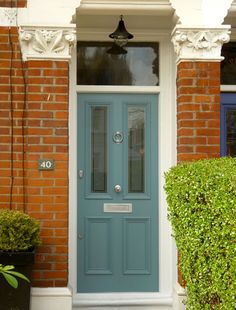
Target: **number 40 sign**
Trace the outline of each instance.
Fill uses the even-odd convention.
[[[41,159],[39,160],[38,161],[38,170],[54,170],[55,166],[54,160],[48,159]]]

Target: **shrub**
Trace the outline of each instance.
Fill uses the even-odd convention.
[[[32,218],[28,215],[20,211],[4,209],[0,211],[0,251],[24,251],[31,250],[40,243],[39,235],[40,227],[38,221]]]
[[[219,158],[221,159],[202,160],[190,163],[184,163],[170,169],[165,176],[166,180],[165,189],[167,194],[168,210],[168,214],[172,227],[177,246],[180,256],[180,269],[186,282],[187,292],[187,310],[236,310],[236,159],[230,158]]]

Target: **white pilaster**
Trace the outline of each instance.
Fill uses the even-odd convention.
[[[76,42],[76,30],[75,25],[71,24],[66,26],[24,26],[22,25],[19,30],[19,38],[21,46],[23,58],[24,60],[35,59],[46,59],[69,60],[71,57],[71,51],[74,46]]]
[[[177,57],[177,62],[184,61],[220,61],[224,58],[221,55],[221,49],[222,45],[230,40],[230,26],[224,25],[215,28],[209,27],[201,27],[203,26],[194,27],[178,25],[175,28],[172,33],[172,40]]]
[[[45,24],[49,25],[68,24],[72,22],[72,16],[75,14],[76,10],[80,5],[81,0],[27,0],[27,16],[25,16],[25,24]]]
[[[175,9],[177,14],[179,18],[179,22],[183,25],[201,25],[207,27],[215,27],[222,24],[227,13],[233,1],[233,0],[216,1],[214,0],[196,0],[192,1],[186,0],[170,0],[171,5]]]

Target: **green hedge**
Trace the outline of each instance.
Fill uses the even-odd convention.
[[[230,158],[219,158],[221,159],[203,160],[180,164],[170,169],[165,175],[166,180],[165,189],[167,194],[168,210],[168,214],[173,230],[174,236],[180,256],[180,269],[186,282],[187,294],[187,310],[236,310],[236,159]]]
[[[34,249],[34,247],[40,244],[40,236],[39,238],[40,231],[40,227],[39,222],[32,218],[28,215],[20,211],[4,209],[0,211],[0,251],[25,251]]]

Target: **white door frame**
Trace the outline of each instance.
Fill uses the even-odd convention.
[[[149,306],[163,305],[164,309],[172,309],[173,297],[173,288],[177,280],[176,250],[173,239],[171,237],[171,229],[167,219],[167,206],[163,189],[164,183],[164,172],[176,163],[176,111],[175,88],[175,78],[176,72],[174,54],[172,44],[170,40],[170,31],[163,31],[158,34],[155,32],[141,33],[135,36],[135,41],[142,42],[159,42],[160,46],[160,86],[153,87],[117,86],[76,86],[76,51],[73,52],[72,59],[70,66],[70,89],[69,112],[69,283],[73,291],[73,301],[74,309],[84,309],[84,307],[100,306],[104,307],[113,305],[122,306],[137,305]],[[159,93],[158,124],[158,155],[159,159],[158,163],[159,171],[158,179],[160,188],[159,197],[159,270],[160,291],[157,293],[118,293],[80,294],[76,293],[77,273],[77,169],[76,165],[77,161],[77,93],[82,93],[84,92],[100,92],[107,93],[111,92],[142,93]],[[92,34],[85,33],[79,36],[80,40],[87,40],[91,39]],[[107,40],[107,33],[93,36],[97,40]]]

